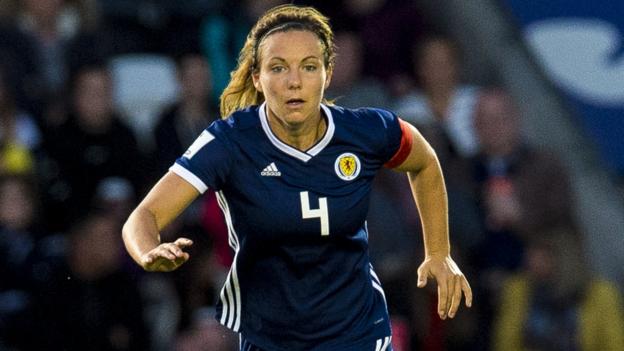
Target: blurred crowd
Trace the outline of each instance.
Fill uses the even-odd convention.
[[[238,339],[214,321],[214,304],[232,259],[225,223],[213,194],[205,194],[161,234],[165,242],[182,234],[195,240],[190,261],[175,273],[144,273],[124,251],[119,228],[140,198],[209,123],[218,118],[218,95],[226,85],[247,32],[260,13],[285,1],[271,0],[210,1],[134,0],[0,0],[0,273],[0,351],[11,350],[237,350]],[[394,350],[624,350],[624,315],[620,290],[594,274],[587,265],[582,233],[575,221],[574,198],[565,168],[553,153],[531,146],[524,136],[518,104],[500,85],[464,81],[461,47],[432,22],[416,2],[407,0],[293,1],[298,4],[313,5],[332,19],[339,56],[327,97],[346,107],[374,106],[390,109],[419,128],[438,153],[446,179],[449,199],[452,252],[475,291],[474,308],[462,310],[454,320],[441,321],[436,314],[436,288],[416,289],[416,269],[423,257],[419,220],[405,175],[383,170],[374,183],[368,222],[371,258],[386,291],[393,327]]]

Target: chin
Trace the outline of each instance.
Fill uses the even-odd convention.
[[[283,114],[281,119],[285,122],[289,124],[300,124],[306,121],[308,115],[300,111],[285,111],[285,113]]]

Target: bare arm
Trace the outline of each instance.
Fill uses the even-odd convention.
[[[426,256],[435,255],[446,256],[450,254],[450,249],[448,227],[448,207],[446,189],[441,169],[435,152],[422,136],[415,128],[411,126],[413,144],[407,159],[394,170],[406,172],[414,199],[421,216],[424,237],[425,252]]]
[[[421,219],[425,252],[425,258],[418,270],[418,287],[424,287],[428,278],[433,278],[437,281],[439,298],[438,311],[441,318],[454,317],[462,297],[462,290],[466,298],[466,304],[469,308],[472,303],[472,292],[466,278],[451,258],[450,251],[448,220],[448,205],[446,189],[440,165],[435,152],[422,136],[414,127],[410,126],[409,131],[411,132],[413,141],[411,150],[405,161],[394,169],[407,172],[409,182]]]
[[[131,214],[123,227],[122,234],[126,248],[133,259],[146,270],[153,271],[169,271],[175,269],[188,260],[189,256],[182,249],[191,245],[192,241],[182,237],[171,243],[160,243],[160,231],[178,216],[199,194],[195,188],[175,173],[169,171],[159,181]]]

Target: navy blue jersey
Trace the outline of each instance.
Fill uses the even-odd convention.
[[[170,169],[204,193],[208,188],[215,190],[229,229],[229,241],[236,255],[220,296],[217,318],[223,325],[242,334],[250,342],[265,350],[358,350],[390,335],[390,328],[384,293],[369,261],[366,222],[371,185],[376,172],[397,153],[401,145],[402,131],[398,117],[387,111],[369,108],[353,110],[321,105],[327,124],[326,134],[316,145],[304,152],[283,143],[270,130],[264,104],[236,112],[228,118],[212,123]]]

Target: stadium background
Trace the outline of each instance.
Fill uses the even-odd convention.
[[[570,349],[587,338],[613,340],[611,346],[620,350],[624,328],[621,294],[624,283],[624,77],[622,43],[624,5],[609,0],[592,1],[446,0],[294,1],[315,6],[330,17],[338,39],[338,66],[329,95],[345,106],[377,106],[395,110],[426,133],[439,153],[449,186],[453,255],[461,264],[476,293],[474,309],[461,311],[455,320],[440,322],[435,315],[435,290],[415,290],[415,270],[422,256],[418,219],[404,177],[384,171],[376,182],[369,218],[372,257],[386,289],[393,321],[395,350],[463,350],[512,349],[504,337],[513,323],[534,349]],[[205,195],[162,235],[165,240],[183,232],[196,240],[190,263],[173,274],[147,274],[136,267],[122,248],[120,226],[133,206],[217,112],[218,97],[228,79],[244,37],[259,14],[282,1],[62,0],[0,0],[0,273],[0,350],[233,350],[237,340],[212,320],[214,302],[231,259],[224,225],[213,195]],[[497,86],[509,92],[522,119],[517,129],[524,143],[562,167],[534,169],[519,180],[533,195],[533,220],[505,230],[488,228],[484,191],[509,201],[509,178],[491,182],[471,175],[480,149],[460,148],[445,124],[422,113],[428,104],[422,93],[446,88],[430,81],[452,83],[448,91],[464,93],[465,100],[446,111],[473,119],[479,94]],[[534,276],[549,264],[558,267],[542,282],[545,293],[531,297],[529,318],[515,321],[506,299],[526,286],[519,277]],[[610,309],[591,323],[579,322],[586,294],[596,281],[611,301]],[[458,79],[447,73],[457,68]]]

